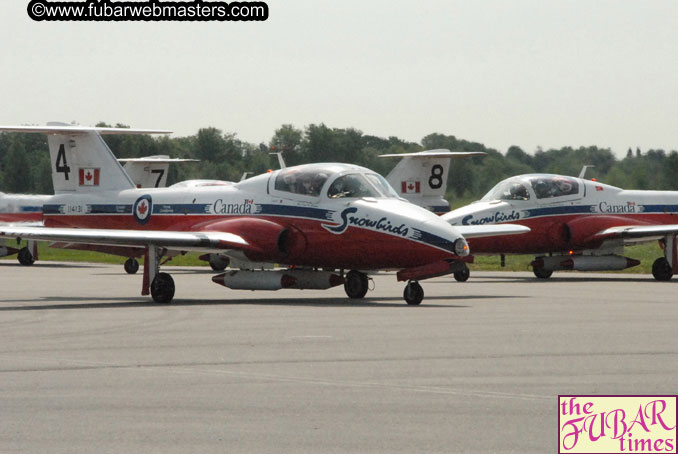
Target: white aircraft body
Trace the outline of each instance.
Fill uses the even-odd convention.
[[[547,279],[557,270],[578,270],[585,271],[620,270],[638,265],[640,261],[622,256],[625,245],[658,240],[664,255],[656,259],[651,270],[657,280],[669,280],[678,270],[678,246],[676,240],[678,233],[678,191],[625,190],[596,181],[562,175],[542,174],[528,174],[513,177],[500,182],[479,201],[445,214],[441,217],[455,226],[518,224],[531,228],[531,232],[509,239],[500,237],[471,239],[470,244],[476,254],[536,254],[532,267],[537,278]]]
[[[43,205],[44,227],[0,226],[0,237],[93,244],[143,249],[145,258],[142,294],[150,293],[156,302],[169,303],[175,294],[174,280],[168,274],[159,272],[160,260],[167,250],[198,251],[209,253],[225,252],[254,261],[284,264],[292,267],[285,272],[261,271],[235,271],[214,277],[214,281],[224,286],[253,289],[294,288],[326,288],[343,283],[349,297],[362,298],[368,289],[368,278],[364,271],[388,269],[399,270],[397,279],[408,282],[403,295],[408,304],[419,304],[424,296],[419,280],[454,272],[470,253],[462,231],[474,236],[496,234],[497,227],[454,228],[434,214],[399,198],[385,179],[368,169],[346,164],[312,164],[287,168],[248,179],[234,184],[169,188],[137,188],[107,147],[99,134],[143,134],[168,132],[117,128],[94,128],[52,124],[45,127],[0,127],[0,131],[48,133],[55,195]],[[337,273],[319,269],[340,269]]]

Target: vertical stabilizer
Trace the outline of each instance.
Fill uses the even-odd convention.
[[[147,157],[137,158],[119,159],[118,161],[124,163],[123,167],[125,171],[130,177],[137,188],[154,188],[166,187],[169,168],[169,163],[184,162],[198,162],[198,160],[192,159],[171,158],[165,155],[157,155]]]
[[[121,128],[97,128],[76,126],[60,123],[50,123],[46,126],[0,126],[0,131],[31,133],[47,133],[51,162],[52,177],[55,194],[70,193],[116,191],[134,188],[135,184],[124,170],[102,138],[101,134],[166,134],[170,131],[144,130]]]
[[[449,204],[445,198],[448,177],[451,158],[464,158],[487,155],[483,152],[453,152],[442,149],[414,153],[392,154],[383,155],[379,157],[398,157],[402,159],[389,174],[386,179],[402,197],[439,215],[450,210]]]

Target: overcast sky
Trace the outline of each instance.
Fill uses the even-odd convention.
[[[629,147],[678,149],[678,2],[645,0],[521,1],[269,0],[270,16],[266,22],[162,23],[52,23],[31,21],[26,12],[27,0],[2,0],[0,7],[0,124],[39,124],[56,120],[92,125],[99,121],[126,123],[132,127],[172,129],[176,135],[194,135],[199,127],[214,126],[252,143],[267,142],[283,122],[299,127],[322,122],[331,127],[354,127],[368,134],[397,137],[417,142],[434,131],[485,144],[504,152],[513,144],[533,153],[537,147],[596,145],[624,154]]]

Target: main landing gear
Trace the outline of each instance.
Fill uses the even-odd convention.
[[[163,304],[171,303],[175,293],[175,285],[172,277],[167,273],[160,272],[155,277],[152,282],[150,291],[153,299],[156,303]]]
[[[24,266],[29,266],[34,264],[35,260],[33,255],[29,249],[28,247],[23,247],[18,253],[17,257],[20,264]]]
[[[659,244],[664,253],[664,257],[657,258],[652,265],[652,276],[658,281],[670,281],[673,275],[673,260],[669,260],[677,255],[676,253],[678,236],[669,235],[660,240],[659,239]]]
[[[673,271],[671,266],[668,261],[665,257],[661,257],[656,259],[652,266],[652,274],[655,279],[659,281],[669,281],[673,275]]]
[[[146,295],[150,294],[155,302],[161,304],[167,304],[171,302],[175,293],[175,285],[172,277],[167,273],[159,272],[160,260],[167,250],[150,245],[146,249],[144,264],[144,273],[142,289],[142,295]]]
[[[348,297],[352,299],[360,299],[364,297],[368,291],[369,279],[366,274],[352,269],[346,276],[344,286],[345,291]]]
[[[553,273],[553,270],[549,270],[542,268],[544,267],[537,266],[533,266],[533,272],[536,277],[540,279],[547,279],[551,277]]]
[[[352,269],[346,276],[344,282],[344,288],[348,297],[352,299],[360,299],[364,297],[368,291],[370,278],[364,273]],[[410,280],[404,290],[403,296],[408,305],[418,305],[422,302],[424,295],[423,287],[415,280]]]

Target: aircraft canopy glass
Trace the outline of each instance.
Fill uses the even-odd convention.
[[[321,190],[330,174],[315,167],[292,167],[294,168],[284,169],[279,172],[275,181],[275,190],[316,197],[320,195]]]
[[[505,200],[530,200],[530,194],[527,186],[525,183],[515,180],[510,181],[502,181],[493,188],[481,199],[482,201]]]
[[[299,166],[281,170],[275,178],[274,190],[313,197],[319,197],[327,181],[331,181],[334,176],[344,170],[336,165],[324,167],[312,164],[305,166]],[[398,197],[397,193],[383,177],[374,173],[350,173],[336,177],[327,190],[327,197],[332,198],[388,197]]]
[[[531,185],[537,198],[540,199],[565,196],[578,194],[579,190],[579,184],[575,179],[562,176],[536,176],[529,179]]]
[[[579,193],[579,184],[574,178],[556,175],[535,175],[518,179],[514,178],[500,182],[493,188],[481,199],[482,201],[505,200],[529,200],[532,195],[539,199],[552,198],[575,195]]]

